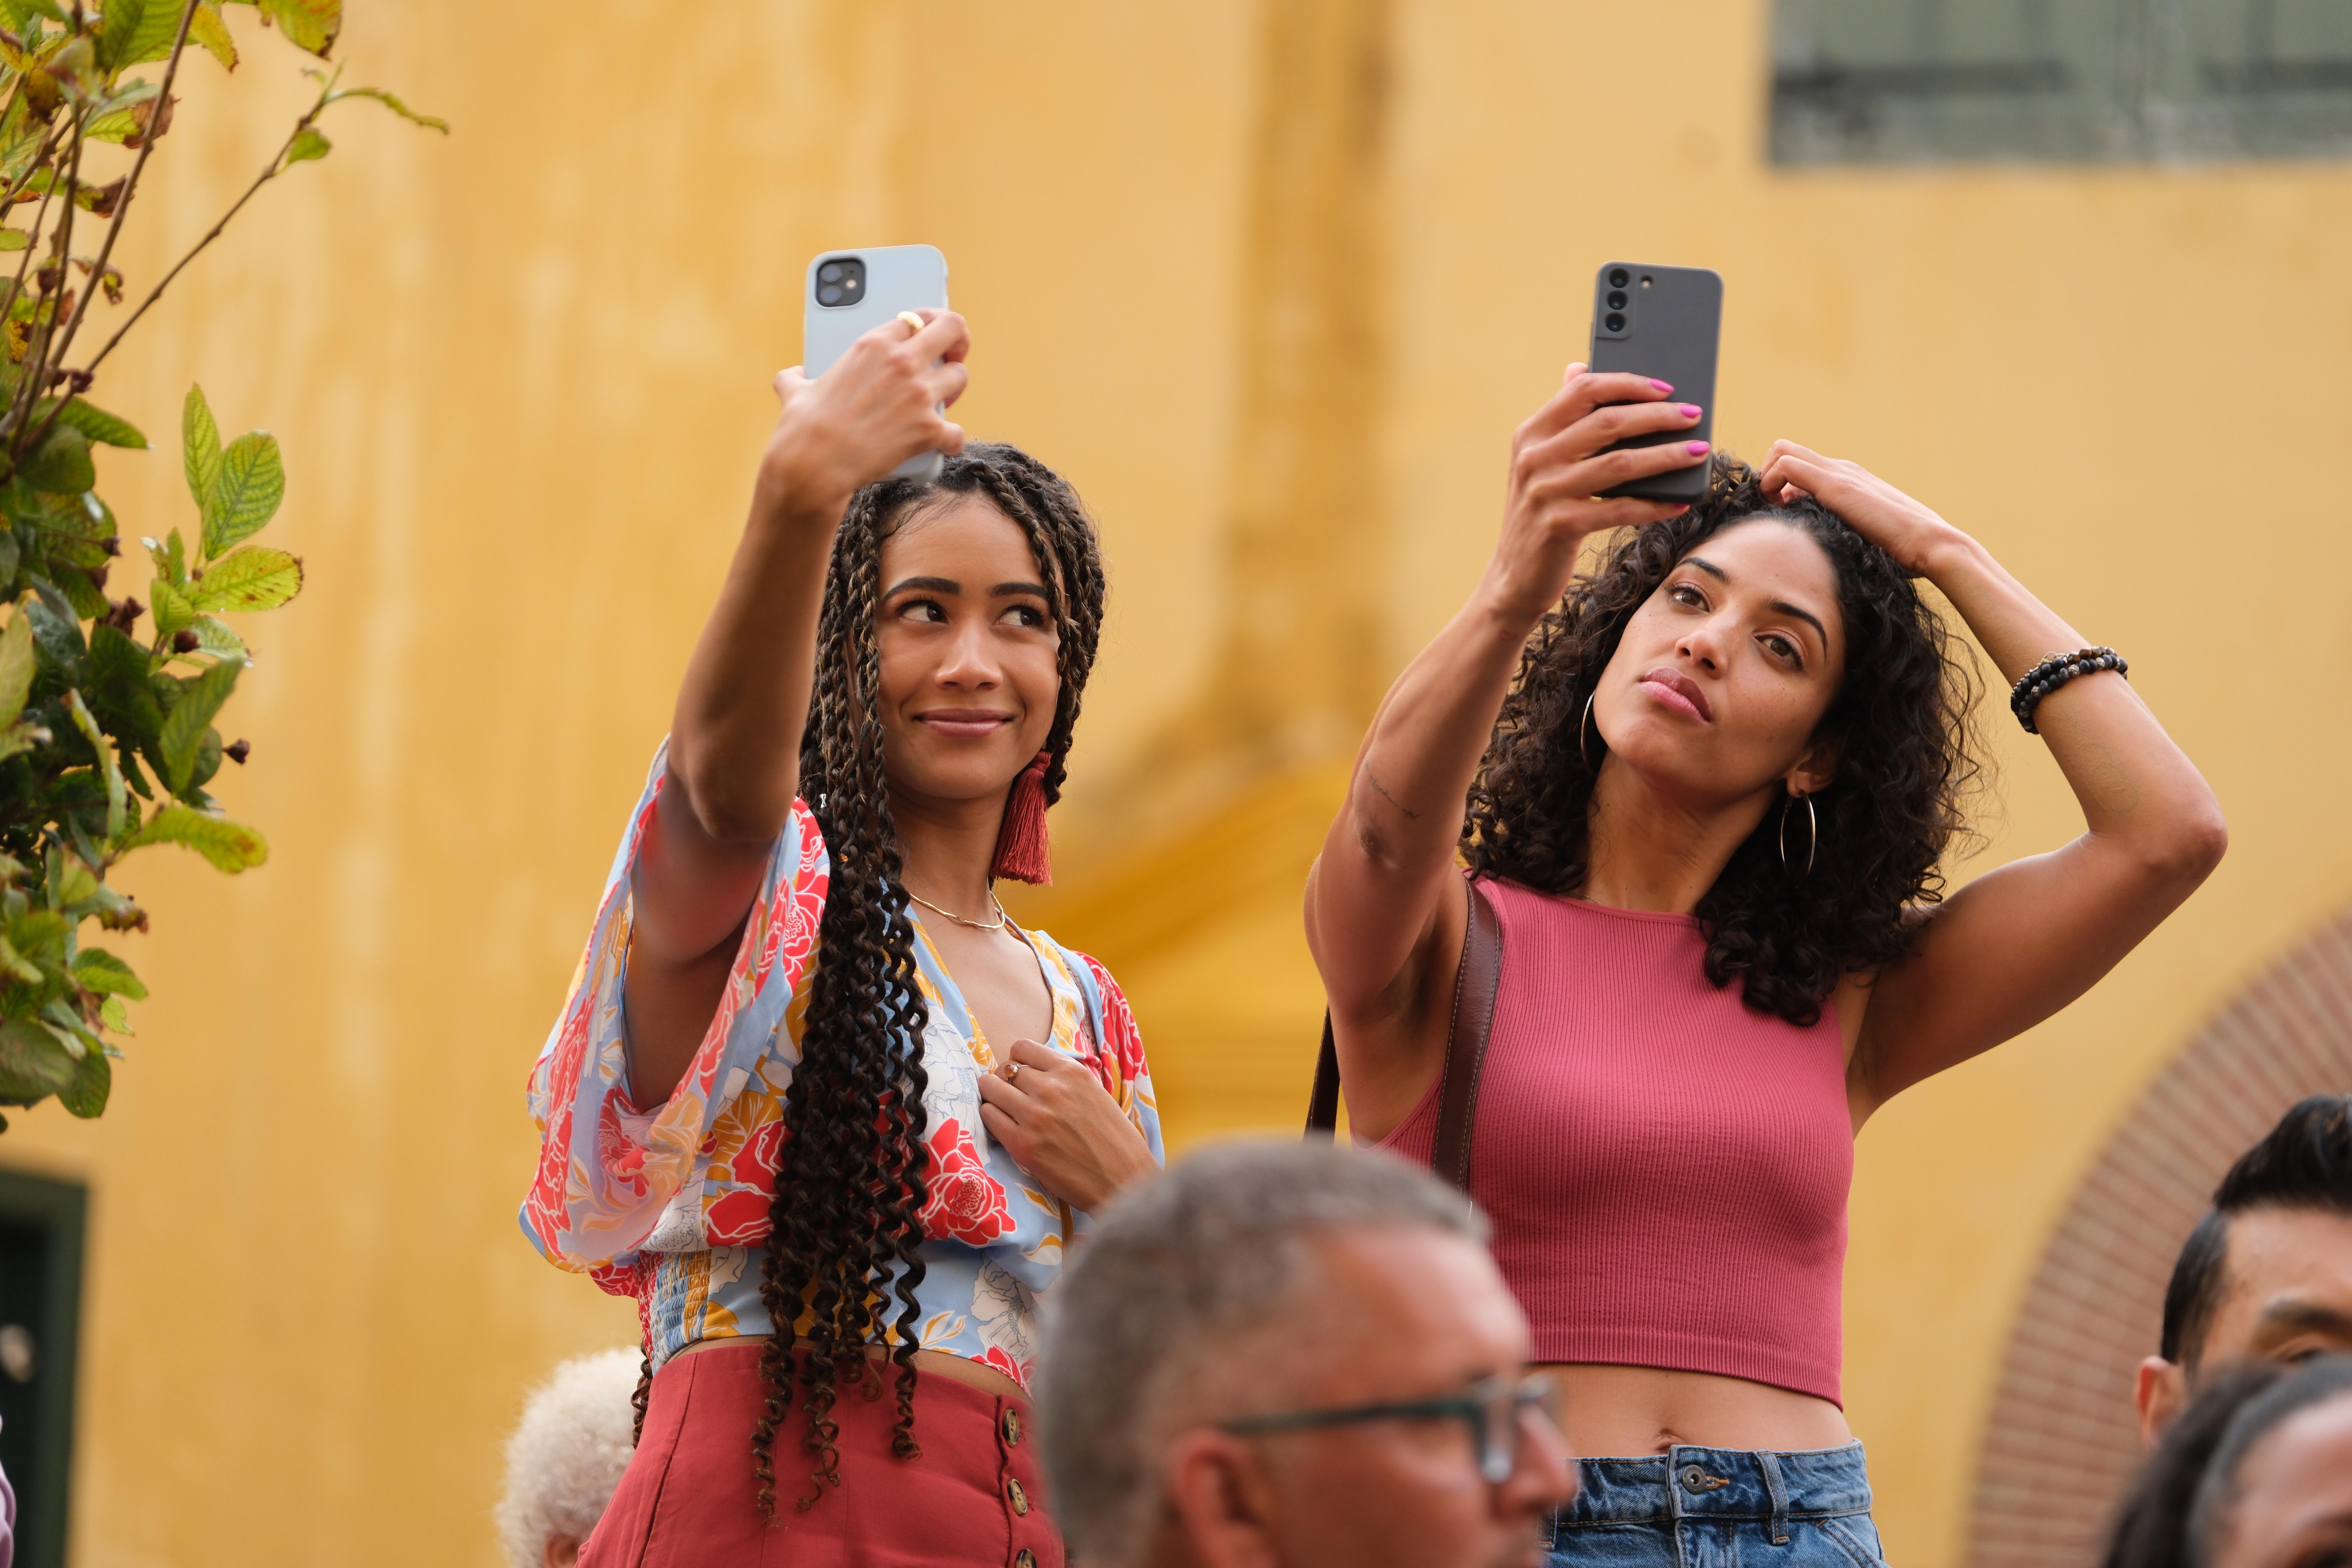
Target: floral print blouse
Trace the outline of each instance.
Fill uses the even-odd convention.
[[[538,1170],[520,1215],[525,1234],[548,1259],[635,1300],[654,1365],[698,1339],[769,1334],[773,1329],[760,1300],[763,1248],[783,1132],[782,1108],[797,1064],[829,872],[827,851],[814,818],[799,801],[774,847],[712,1025],[668,1100],[641,1109],[628,1094],[624,984],[629,945],[631,868],[666,777],[666,747],[657,756],[610,871],[580,971],[529,1079],[529,1109],[543,1138]],[[1089,1224],[1030,1178],[982,1126],[978,1081],[1001,1060],[918,921],[918,984],[929,1013],[921,1051],[929,1078],[920,1345],[986,1363],[1026,1386],[1034,1352],[1037,1299],[1057,1278],[1065,1247]],[[1159,1117],[1139,1036],[1124,996],[1103,966],[1038,932],[1024,931],[1054,998],[1051,1046],[1088,1063],[1160,1159],[1164,1155]]]

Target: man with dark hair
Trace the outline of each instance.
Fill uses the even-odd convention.
[[[2141,1363],[2135,1389],[2143,1440],[2152,1444],[2214,1369],[2252,1360],[2299,1363],[2319,1354],[2352,1351],[2352,1096],[2312,1096],[2292,1107],[2274,1129],[2235,1163],[2216,1189],[2212,1205],[2182,1248],[2165,1297],[2160,1352]]]

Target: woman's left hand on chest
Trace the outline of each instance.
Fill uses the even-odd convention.
[[[1005,1148],[1022,1168],[1077,1211],[1093,1212],[1129,1183],[1158,1168],[1143,1137],[1086,1061],[1028,1040],[1017,1040],[1010,1047],[1009,1062],[980,1079],[981,1117],[988,1134]]]

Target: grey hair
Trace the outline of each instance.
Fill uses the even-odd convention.
[[[1042,1453],[1056,1516],[1076,1558],[1116,1568],[1145,1551],[1159,1503],[1158,1452],[1171,1391],[1197,1382],[1237,1335],[1266,1323],[1309,1281],[1311,1240],[1330,1233],[1371,1228],[1425,1229],[1484,1244],[1487,1228],[1465,1198],[1423,1170],[1385,1154],[1330,1145],[1251,1140],[1224,1143],[1196,1153],[1110,1205],[1047,1298],[1035,1392]]]
[[[640,1351],[625,1347],[563,1362],[531,1395],[506,1447],[506,1488],[493,1515],[503,1552],[513,1568],[541,1568],[547,1539],[558,1535],[584,1542],[602,1514],[632,1456],[633,1399],[641,1369]]]
[[[2352,1354],[2334,1354],[2315,1359],[2274,1383],[2243,1405],[2231,1419],[2200,1481],[2189,1525],[2189,1561],[2207,1568],[2218,1563],[2223,1535],[2233,1521],[2240,1492],[2239,1475],[2251,1450],[2299,1413],[2352,1394]]]

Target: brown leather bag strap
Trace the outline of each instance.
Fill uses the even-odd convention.
[[[1439,1122],[1433,1155],[1432,1170],[1460,1190],[1468,1191],[1472,1126],[1499,982],[1502,932],[1489,900],[1475,881],[1467,881],[1468,909],[1464,948],[1458,971],[1442,1076]],[[1306,1128],[1307,1137],[1333,1137],[1339,1099],[1339,1076],[1329,1015],[1327,1011]]]
[[[1484,1061],[1491,1033],[1499,984],[1502,934],[1491,903],[1475,880],[1468,880],[1468,915],[1462,959],[1458,969],[1444,1063],[1438,1126],[1432,1156],[1432,1171],[1463,1192],[1469,1191],[1473,1126]]]

